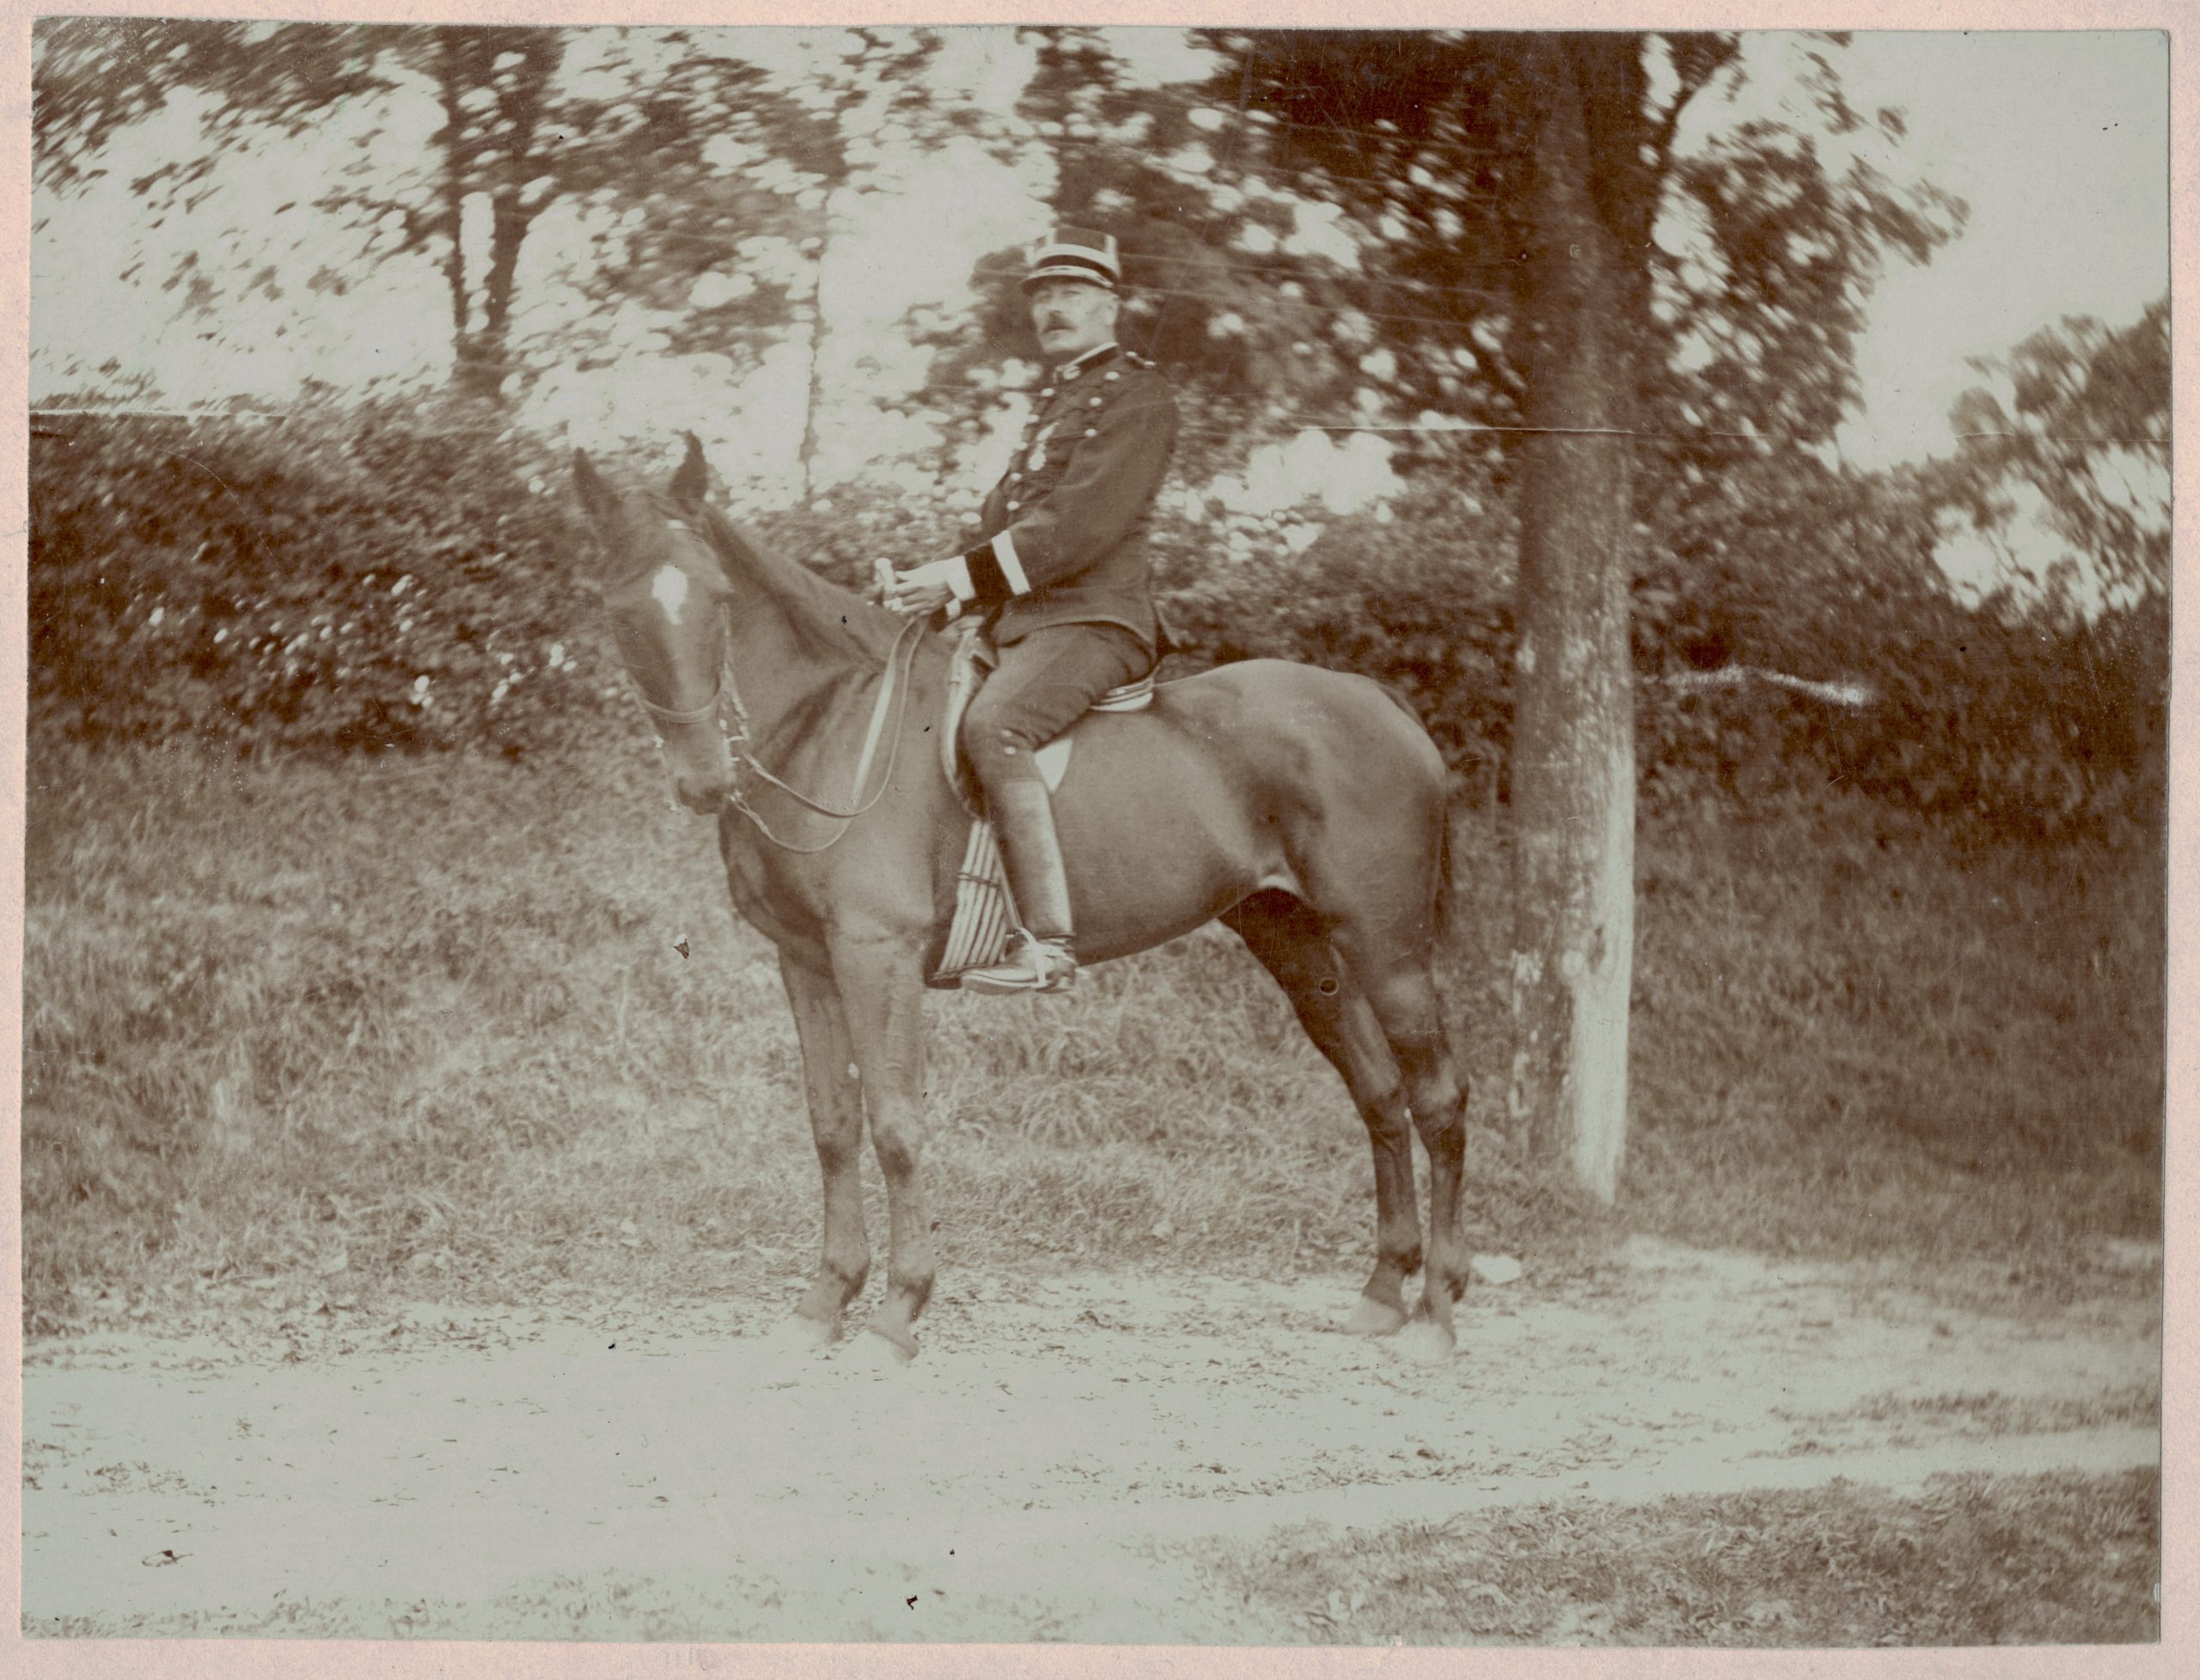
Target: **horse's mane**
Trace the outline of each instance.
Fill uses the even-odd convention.
[[[652,489],[645,492],[663,517],[681,520],[699,528],[727,576],[737,584],[759,583],[779,601],[793,629],[821,656],[857,658],[873,664],[884,657],[903,621],[880,607],[834,583],[803,564],[774,553],[753,540],[724,511],[706,503],[683,504],[662,491]]]

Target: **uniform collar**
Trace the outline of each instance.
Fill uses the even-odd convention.
[[[1073,379],[1089,365],[1097,363],[1099,360],[1117,352],[1120,345],[1112,340],[1084,353],[1056,370],[1053,377],[1053,382]]]

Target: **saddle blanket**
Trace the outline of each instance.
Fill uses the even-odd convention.
[[[958,873],[955,910],[945,951],[928,984],[938,987],[958,987],[962,974],[999,963],[1005,957],[1007,936],[1018,923],[995,828],[988,816],[973,816],[964,858]],[[1050,792],[1058,791],[1070,761],[1073,735],[1064,734],[1034,754]]]
[[[945,950],[937,970],[927,982],[935,987],[958,988],[962,974],[999,962],[1005,957],[1008,935],[1018,921],[993,823],[982,816],[972,820],[964,859],[958,873],[955,910]]]

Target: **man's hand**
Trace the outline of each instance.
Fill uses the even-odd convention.
[[[904,616],[925,616],[952,605],[959,615],[960,602],[953,584],[954,570],[959,562],[950,560],[930,562],[904,571],[896,571],[883,560],[876,564],[884,606]]]

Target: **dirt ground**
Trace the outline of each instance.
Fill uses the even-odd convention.
[[[26,1348],[23,1624],[26,1634],[743,1640],[1071,1640],[1269,1643],[1305,1635],[1206,1590],[1193,1561],[1203,1538],[1251,1539],[1307,1520],[1365,1529],[1506,1505],[1819,1486],[1841,1477],[1900,1492],[1940,1471],[2112,1470],[2159,1463],[2159,1320],[2146,1300],[2005,1318],[1962,1312],[1841,1270],[1636,1243],[1592,1282],[1470,1288],[1458,1359],[1428,1369],[1334,1329],[1357,1287],[1355,1274],[1282,1284],[1112,1273],[1026,1273],[945,1279],[914,1365],[882,1366],[859,1343],[810,1352],[770,1334],[769,1304],[603,1306],[591,1313],[313,1310],[254,1331],[33,1342]]]

